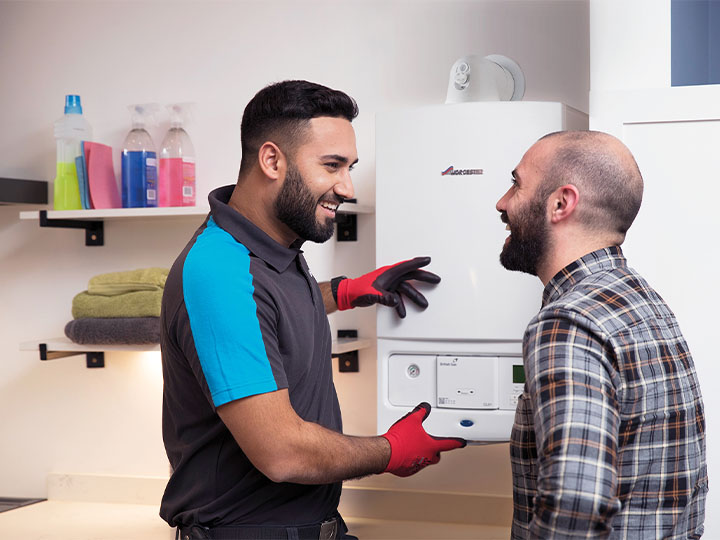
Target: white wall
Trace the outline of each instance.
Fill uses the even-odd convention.
[[[198,152],[198,194],[201,199],[214,187],[235,181],[239,160],[239,125],[243,108],[254,93],[269,82],[302,77],[347,91],[359,101],[361,116],[355,121],[360,159],[354,178],[359,202],[374,204],[374,115],[377,110],[444,102],[449,66],[461,55],[501,53],[520,63],[527,78],[526,100],[561,101],[586,112],[589,83],[587,1],[395,1],[258,2],[0,2],[0,176],[53,180],[54,150],[51,123],[61,115],[65,93],[79,93],[97,141],[119,148],[129,123],[126,105],[137,102],[195,101],[197,105],[194,123],[188,129]],[[84,247],[80,231],[38,228],[36,223],[18,220],[18,207],[0,207],[0,424],[0,496],[44,496],[47,472],[165,476],[167,469],[160,433],[161,378],[158,358],[137,354],[107,354],[105,370],[87,370],[82,356],[40,363],[36,354],[18,351],[19,342],[60,335],[70,317],[71,299],[96,273],[154,265],[169,266],[196,225],[187,221],[106,222],[105,247]],[[445,456],[442,464],[405,481],[386,475],[365,479],[363,485],[422,490],[510,495],[511,487],[507,445],[484,448],[474,447]],[[336,375],[347,433],[375,434],[375,358],[372,350],[361,353],[361,373]],[[318,280],[342,273],[354,275],[374,268],[374,218],[361,215],[358,244],[310,246],[306,252]],[[334,328],[357,327],[364,336],[375,336],[374,311],[370,309],[331,316]],[[160,128],[152,131],[159,143]]]
[[[711,489],[707,501],[706,538],[720,538],[720,516],[713,512],[720,498],[712,487],[720,465],[720,397],[712,385],[720,374],[717,359],[715,314],[720,296],[713,279],[720,262],[714,243],[720,223],[717,207],[717,179],[720,174],[720,161],[717,157],[717,144],[720,137],[720,85],[670,88],[671,46],[670,1],[644,0],[590,0],[591,35],[590,128],[610,132],[624,140],[635,156],[646,182],[643,205],[629,234],[624,250],[631,265],[639,270],[666,300],[675,313],[693,356],[704,398],[707,428],[707,458]]]
[[[591,48],[590,75],[591,91],[596,92],[650,88],[664,88],[670,86],[670,0],[590,0],[590,38]]]

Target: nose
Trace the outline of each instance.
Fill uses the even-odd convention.
[[[345,199],[350,199],[354,197],[354,187],[351,178],[349,170],[346,170],[342,176],[341,180],[335,185],[334,190],[335,194]]]
[[[512,187],[511,188],[507,190],[507,191],[496,204],[496,210],[501,213],[507,210],[507,200],[509,197]]]

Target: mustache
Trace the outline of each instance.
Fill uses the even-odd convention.
[[[500,213],[500,217],[501,221],[505,224],[509,224],[509,219],[507,213],[503,211],[503,212]]]

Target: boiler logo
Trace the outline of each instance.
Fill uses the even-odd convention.
[[[452,175],[483,175],[483,169],[454,169],[454,166],[450,166],[445,170],[441,172],[441,176]]]
[[[458,361],[457,358],[454,358],[450,361],[440,361],[440,366],[456,366]]]

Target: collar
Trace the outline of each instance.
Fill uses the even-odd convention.
[[[252,253],[267,263],[279,272],[284,272],[295,258],[302,253],[300,247],[303,241],[296,241],[289,247],[285,247],[277,242],[243,215],[228,205],[231,196],[235,185],[228,185],[213,190],[209,195],[210,213],[216,224],[231,235],[238,242],[244,245]]]
[[[576,284],[588,276],[598,272],[627,266],[627,262],[619,246],[610,246],[587,254],[559,271],[548,283],[544,288],[542,305],[543,307],[556,300]]]

